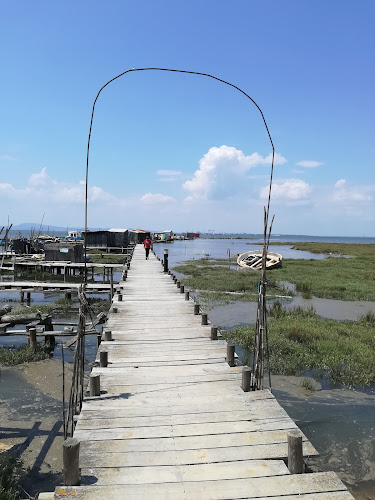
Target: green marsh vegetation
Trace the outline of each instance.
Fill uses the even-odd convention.
[[[342,384],[349,387],[362,386],[373,386],[375,382],[375,315],[369,314],[355,322],[343,322],[325,319],[316,315],[314,309],[304,310],[298,307],[293,311],[285,311],[277,300],[269,310],[269,339],[271,372],[276,374],[291,375],[304,375],[308,372],[313,372],[316,378],[326,378],[333,383]],[[225,333],[225,337],[248,350],[252,351],[254,335],[254,325],[246,327],[237,328]]]
[[[199,295],[207,305],[211,302],[215,305],[233,302],[234,300],[253,301],[257,301],[259,276],[258,272],[244,270],[240,272],[230,267],[236,265],[236,258],[226,259],[215,259],[207,258],[192,261],[188,261],[174,268],[178,272],[186,276],[182,278],[183,285],[198,291]],[[270,288],[269,295],[271,297],[281,293],[285,295],[286,291],[282,288],[275,289]]]
[[[22,498],[20,484],[21,480],[27,472],[24,468],[22,461],[18,458],[13,457],[10,453],[2,453],[0,456],[0,500],[18,500]]]
[[[51,351],[50,347],[39,343],[35,350],[25,345],[21,346],[7,345],[9,346],[0,346],[0,365],[6,366],[10,366],[17,365],[30,362],[35,362],[50,358]]]
[[[295,284],[297,291],[301,292],[304,298],[309,298],[313,295],[322,298],[336,299],[354,301],[375,301],[375,268],[374,264],[375,254],[375,244],[353,244],[331,243],[302,242],[300,243],[289,243],[284,245],[291,245],[293,249],[308,251],[312,253],[326,253],[328,258],[317,260],[285,259],[282,268],[272,270],[268,273],[268,277],[276,281],[287,281]]]
[[[284,243],[294,249],[327,254],[327,259],[284,259],[282,268],[269,270],[266,275],[270,283],[275,284],[283,281],[295,284],[297,292],[301,293],[304,298],[310,298],[314,296],[322,298],[355,301],[375,301],[375,244],[365,244],[313,243],[301,243]],[[227,292],[240,292],[240,295],[232,295],[231,300],[257,300],[257,287],[260,275],[258,271],[245,270],[240,272],[230,268],[228,264],[228,259],[201,259],[186,262],[174,269],[188,277],[182,279],[184,284],[196,290],[219,293],[223,295]],[[269,296],[292,294],[279,285],[278,289],[268,288]],[[229,260],[232,266],[236,266],[236,257]]]

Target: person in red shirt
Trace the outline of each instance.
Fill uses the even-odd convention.
[[[152,243],[151,239],[147,238],[144,241],[144,245],[146,256],[146,260],[148,259],[150,250],[152,247]]]

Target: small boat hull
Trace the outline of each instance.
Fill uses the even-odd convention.
[[[237,259],[237,264],[241,267],[248,268],[256,270],[260,270],[262,267],[262,250],[257,250],[255,251],[250,251],[240,254]],[[282,255],[275,252],[267,252],[266,263],[266,268],[269,269],[280,267],[282,266]]]

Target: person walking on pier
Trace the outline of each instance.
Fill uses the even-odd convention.
[[[148,260],[150,250],[152,247],[152,243],[151,239],[147,238],[144,241],[144,245],[146,256],[146,260]]]

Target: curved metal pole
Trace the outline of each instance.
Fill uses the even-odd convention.
[[[271,194],[272,180],[273,176],[274,158],[275,152],[273,143],[263,112],[256,102],[245,92],[236,85],[214,76],[206,73],[184,70],[166,68],[152,67],[145,68],[134,68],[125,71],[113,78],[103,85],[98,92],[94,101],[92,109],[90,125],[87,148],[86,171],[85,202],[85,226],[84,249],[85,262],[84,277],[85,284],[87,280],[87,269],[86,265],[87,257],[87,253],[86,240],[88,227],[87,226],[88,191],[88,176],[89,156],[91,135],[95,108],[96,103],[100,94],[104,88],[117,79],[128,73],[142,71],[159,71],[181,73],[201,76],[208,77],[234,88],[240,92],[254,104],[260,113],[268,135],[272,148],[272,157],[269,190],[268,200],[266,214],[266,228],[268,225],[268,220]],[[264,239],[264,246],[266,246],[266,236]]]

